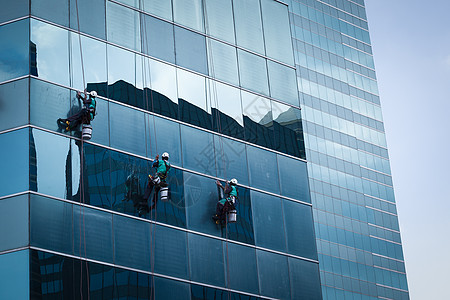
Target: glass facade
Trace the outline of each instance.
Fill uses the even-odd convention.
[[[0,298],[10,299],[232,299],[408,299],[401,244],[363,1],[353,1],[201,0],[62,0],[34,0],[9,2],[0,0],[0,83],[0,255]],[[67,118],[82,109],[75,92],[85,89],[98,92],[92,139],[84,140],[79,129],[68,131],[58,125],[57,118]],[[216,180],[238,179],[237,221],[220,227],[211,219],[219,199]],[[147,203],[142,201],[155,155],[170,152],[169,201],[162,201],[154,191]]]

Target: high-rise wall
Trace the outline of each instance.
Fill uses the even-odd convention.
[[[123,299],[127,298],[148,299],[322,299],[319,265],[308,176],[303,129],[308,124],[301,119],[300,102],[296,74],[300,74],[297,46],[290,37],[295,33],[288,5],[274,0],[139,0],[42,0],[0,1],[0,265],[0,299]],[[169,175],[170,201],[159,202],[147,212],[139,208],[154,156],[169,151],[172,168]],[[82,140],[79,131],[67,131],[56,122],[81,110],[76,90],[97,91],[97,114],[92,122],[93,134],[91,141]],[[218,196],[215,180],[238,179],[237,222],[222,227],[212,222]]]

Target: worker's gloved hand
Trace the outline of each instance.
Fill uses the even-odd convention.
[[[155,158],[155,160],[159,160],[159,155],[157,154]]]
[[[222,186],[222,185],[219,180],[216,180],[216,185],[221,186]]]

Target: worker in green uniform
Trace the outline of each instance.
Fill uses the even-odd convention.
[[[212,217],[214,221],[218,224],[222,221],[224,221],[228,211],[235,209],[235,203],[238,196],[238,192],[236,186],[238,182],[237,179],[234,178],[228,181],[224,187],[218,180],[216,182],[217,186],[221,189],[226,196],[222,199],[217,202],[216,209],[216,214]]]
[[[58,119],[58,124],[63,127],[64,127],[66,131],[71,131],[78,127],[81,124],[89,124],[94,119],[96,112],[96,103],[97,91],[91,91],[90,93],[84,92],[84,97],[78,90],[77,95],[77,99],[83,103],[83,107],[81,111],[70,117],[66,119],[61,119],[63,118]],[[89,93],[89,97],[87,96]]]
[[[156,204],[157,196],[160,189],[162,185],[167,185],[167,176],[169,171],[171,167],[169,161],[169,154],[166,152],[164,152],[161,157],[163,159],[159,160],[159,155],[156,155],[155,159],[151,167],[156,168],[155,175],[149,175],[149,178],[146,190],[142,199],[140,210],[148,210],[149,208],[147,204],[149,198],[154,187],[155,189],[155,193],[153,199],[153,203],[150,208],[151,210]]]

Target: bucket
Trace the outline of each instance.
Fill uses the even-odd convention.
[[[233,223],[237,221],[237,211],[235,210],[231,210],[227,213],[228,223]]]
[[[166,202],[169,200],[169,190],[168,186],[161,186],[160,191],[160,197],[161,201]]]
[[[152,182],[156,185],[159,185],[161,181],[160,177],[158,176],[152,176],[151,178]]]
[[[92,136],[92,126],[88,124],[83,124],[82,127],[82,139],[86,140],[90,140]]]

